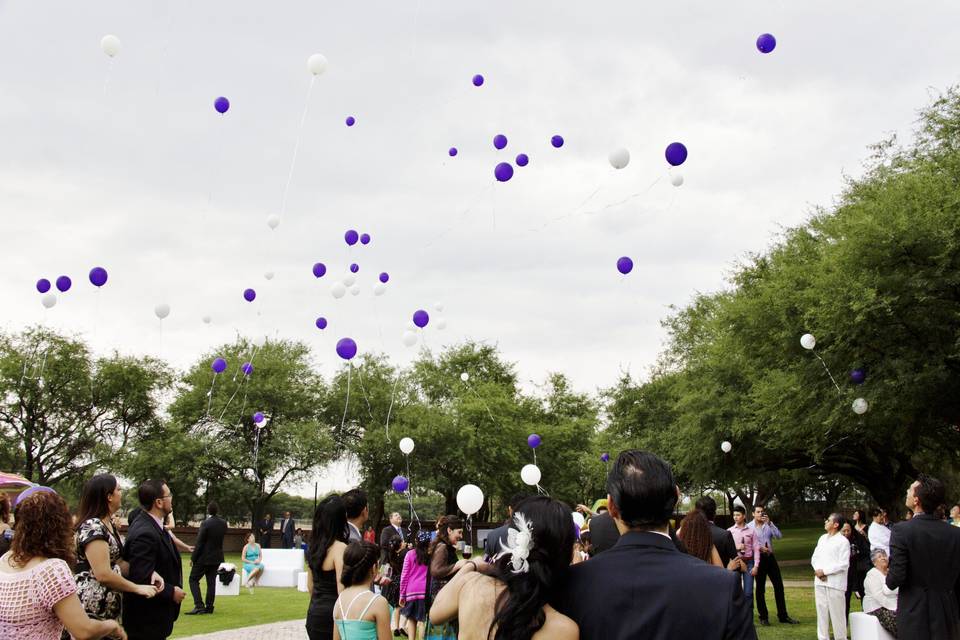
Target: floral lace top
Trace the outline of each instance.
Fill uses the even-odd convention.
[[[77,551],[77,570],[76,579],[78,596],[87,614],[94,619],[103,620],[120,620],[122,601],[121,594],[101,584],[93,575],[85,553],[87,545],[96,540],[102,540],[108,543],[111,568],[115,573],[121,573],[117,563],[121,556],[122,544],[116,532],[111,530],[97,517],[85,521],[76,533]]]
[[[67,563],[60,559],[47,559],[29,570],[13,573],[0,571],[0,638],[7,640],[59,640],[63,627],[53,610],[55,604],[75,593],[77,588],[74,578]]]

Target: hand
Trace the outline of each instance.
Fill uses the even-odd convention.
[[[585,515],[590,514],[591,512],[590,508],[585,505],[581,504],[578,504],[576,508],[577,511],[582,513]]]
[[[155,587],[157,591],[163,591],[165,587],[165,582],[163,578],[155,570],[151,578],[151,584]]]
[[[127,640],[127,635],[125,631],[118,622],[116,625],[116,630],[106,636],[116,640]]]
[[[727,566],[727,569],[733,571],[740,571],[740,562],[739,558],[735,558],[730,560]]]
[[[750,571],[750,575],[753,577],[756,577],[758,573],[758,569],[759,568],[755,567]]]
[[[136,585],[134,593],[148,599],[154,597],[158,592],[156,588],[152,585]]]
[[[178,604],[182,602],[185,599],[186,593],[179,587],[174,586],[173,595],[174,602]]]
[[[187,546],[187,550],[189,553],[193,553],[195,549],[195,546],[189,545]]]
[[[818,569],[815,572],[816,577],[821,578],[821,579],[824,578],[824,573],[822,570]]]
[[[402,608],[404,605],[405,607],[405,599],[401,598],[398,602],[398,606]]]

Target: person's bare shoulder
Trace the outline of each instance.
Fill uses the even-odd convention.
[[[570,618],[560,613],[547,604],[544,609],[546,615],[544,625],[534,636],[535,640],[579,640],[579,629],[576,623]]]

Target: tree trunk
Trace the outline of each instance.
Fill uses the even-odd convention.
[[[369,519],[368,523],[374,528],[375,532],[379,532],[384,521],[385,501],[383,493],[378,492],[373,494],[373,499],[369,515]]]

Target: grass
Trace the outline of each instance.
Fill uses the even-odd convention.
[[[260,588],[251,596],[242,588],[240,596],[217,598],[215,615],[191,616],[181,615],[174,628],[173,638],[296,619],[305,620],[310,595],[293,589]],[[811,571],[808,562],[822,529],[817,527],[783,529],[784,538],[775,542],[776,555],[779,561],[804,560],[806,564],[781,566],[784,580],[806,580],[811,587],[790,587],[786,589],[787,608],[791,617],[800,621],[801,625],[781,625],[773,621],[771,627],[757,627],[759,640],[791,640],[808,639],[816,636],[816,616]],[[766,593],[767,603],[774,620],[776,615],[773,588],[768,582]],[[181,606],[184,613],[192,609],[192,599],[189,594]],[[240,566],[240,554],[228,554],[226,560]],[[855,598],[851,605],[851,611],[861,611],[860,603]],[[184,557],[184,579],[189,573],[189,560]],[[201,580],[201,590],[205,592],[204,582]]]

